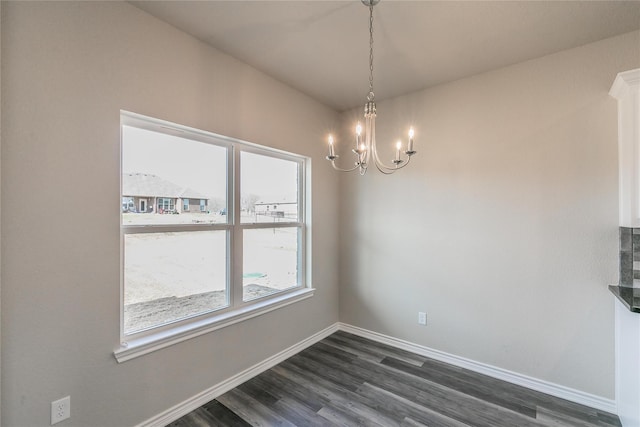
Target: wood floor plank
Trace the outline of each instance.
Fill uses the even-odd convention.
[[[214,400],[195,410],[169,425],[168,427],[206,427],[210,426],[225,427],[250,427],[250,424],[245,421],[233,412],[220,403]]]
[[[537,419],[545,424],[545,425],[555,427],[561,426],[582,427],[586,427],[593,426],[593,424],[579,419],[574,418],[569,415],[565,413],[560,413],[544,408],[539,408],[537,415]]]
[[[180,419],[168,425],[167,427],[207,427],[213,425],[215,419],[205,410],[199,407],[199,409],[190,413],[186,415]]]
[[[340,360],[346,363],[349,363],[359,357],[347,351],[346,351],[329,346],[321,341],[306,349],[298,354],[315,354],[321,351],[331,355],[335,358]]]
[[[383,381],[380,388],[386,390],[390,389],[398,396],[406,397],[422,406],[441,414],[456,421],[474,426],[525,426],[536,425],[534,420],[519,413],[500,408],[495,405],[427,380],[399,371],[392,367],[381,365],[393,381]],[[371,382],[375,382],[377,378],[373,377]]]
[[[221,427],[250,427],[250,424],[216,400],[210,402],[202,407],[213,417],[213,425]]]
[[[291,423],[271,409],[265,406],[236,388],[218,397],[217,400],[225,406],[237,414],[251,425],[258,427],[270,427],[274,426],[291,427],[295,427],[295,424]]]
[[[318,411],[318,415],[325,419],[332,424],[337,426],[344,427],[350,427],[360,425],[364,425],[363,423],[364,421],[358,418],[356,414],[351,414],[337,409],[333,407],[327,406]]]
[[[380,355],[395,358],[420,367],[426,359],[426,357],[400,349],[396,348],[347,333],[342,331],[339,331],[334,334],[336,340],[347,343],[350,342],[355,348],[366,349]]]
[[[507,396],[517,402],[524,402],[528,407],[547,406],[551,408],[557,407],[562,411],[566,410],[575,413],[576,415],[590,418],[595,416],[596,410],[579,404],[561,399],[533,390],[495,378],[465,369],[452,370],[445,368],[449,375],[456,376],[464,381],[481,384],[499,396]],[[427,369],[431,361],[427,361],[421,369]]]
[[[330,403],[323,408],[330,408],[350,415],[357,421],[358,425],[368,425],[382,427],[390,427],[399,425],[399,422],[372,408],[375,404],[336,384],[325,380],[321,376],[289,366],[286,372],[281,372],[282,374],[289,375],[293,378],[297,378],[298,381],[307,382],[309,388],[316,390],[330,399]],[[281,368],[277,366],[273,368],[277,371]]]
[[[431,427],[424,424],[423,424],[412,419],[407,417],[407,418],[404,419],[401,425],[401,427]]]
[[[288,397],[308,407],[311,411],[316,412],[329,403],[330,399],[315,393],[303,384],[298,383],[277,373],[273,370],[269,370],[259,376],[264,382],[260,386],[270,389],[275,393],[282,397]]]
[[[618,416],[601,411],[597,411],[597,417],[601,426],[605,426],[622,427],[621,421],[618,417]]]
[[[295,400],[288,398],[282,398],[273,405],[273,409],[276,411],[289,421],[298,426],[319,427],[329,427],[333,424],[310,409],[306,406]]]
[[[395,368],[419,377],[442,385],[462,393],[490,402],[494,404],[520,413],[528,416],[534,418],[536,414],[535,406],[531,405],[526,405],[517,399],[510,395],[505,395],[498,392],[494,389],[484,384],[480,381],[472,381],[466,380],[435,370],[421,369],[402,361],[391,358],[385,358],[382,362],[383,365],[391,366]]]
[[[344,332],[339,331],[170,424],[170,427],[286,426],[313,427],[337,426],[408,427],[621,427],[617,416],[480,374]]]
[[[358,392],[365,396],[378,400],[380,406],[389,411],[393,411],[404,417],[403,422],[407,419],[427,425],[431,427],[469,427],[468,425],[453,419],[420,404],[370,384],[365,383]]]
[[[321,376],[289,364],[289,366],[286,362],[279,366],[272,368],[276,371],[302,382],[307,382],[309,388],[316,390],[330,399],[330,403],[328,406],[352,414],[356,419],[361,420],[367,424],[365,425],[388,427],[399,425],[399,420],[393,419],[387,415],[373,409],[375,403],[330,381],[326,380]]]
[[[597,419],[597,410],[580,405],[578,405],[572,402],[563,401],[562,399],[549,399],[546,401],[538,405],[538,410],[543,409],[561,414],[565,414],[573,418],[589,423]]]
[[[388,391],[409,399],[415,399],[420,391],[424,389],[428,389],[429,385],[421,379],[399,370],[392,367],[374,363],[364,360],[355,360],[349,367],[350,372],[356,375],[366,378],[366,381]]]
[[[328,366],[318,362],[315,358],[308,357],[304,355],[296,355],[285,362],[296,366],[303,370],[307,370],[312,373],[314,373],[344,388],[345,390],[354,391],[362,384],[362,380],[353,376],[350,372],[346,372],[342,370],[332,369],[328,369]]]
[[[249,381],[237,387],[237,389],[245,393],[249,396],[262,404],[267,407],[273,406],[280,398],[271,393],[272,388],[266,389],[260,386],[258,381]]]
[[[377,363],[381,361],[385,356],[381,355],[378,353],[362,348],[355,348],[338,340],[333,339],[333,335],[320,342],[326,345],[345,351],[352,354],[356,356],[360,359],[368,360]]]
[[[421,405],[432,408],[437,408],[438,412],[448,417],[467,424],[478,427],[510,427],[514,426],[523,427],[543,426],[535,420],[520,414],[489,403],[444,387],[436,384],[434,386],[429,392],[420,392],[416,400]]]
[[[458,374],[469,381],[483,383],[498,394],[504,395],[508,395],[520,401],[526,402],[530,405],[547,408],[551,410],[556,410],[562,413],[566,412],[574,417],[585,421],[590,422],[598,418],[598,414],[602,414],[602,421],[608,425],[620,427],[619,420],[617,416],[598,411],[592,408],[552,396],[514,384],[474,372],[463,368]]]
[[[366,381],[370,379],[370,372],[360,369],[355,365],[357,358],[347,364],[334,356],[334,354],[323,351],[322,347],[316,347],[314,352],[301,354],[300,362],[305,366],[309,366],[311,370],[315,369],[316,372],[324,375],[326,372],[335,371],[340,371],[347,376],[349,385],[355,390]]]

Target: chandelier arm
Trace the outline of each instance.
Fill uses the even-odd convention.
[[[332,167],[336,170],[342,172],[351,172],[357,170],[358,168],[362,168],[360,164],[356,164],[356,166],[350,169],[344,169],[337,166],[336,167],[335,160],[331,160]]]
[[[374,160],[376,165],[379,170],[382,168],[388,171],[391,171],[391,173],[396,170],[401,168],[402,167],[393,166],[389,166],[382,162],[377,155],[375,152],[375,156]]]
[[[409,164],[411,159],[411,156],[407,156],[407,160],[405,161],[403,160],[399,165],[391,166],[386,165],[384,162],[379,159],[377,152],[377,150],[373,150],[374,152],[374,164],[375,162],[377,168],[382,172],[381,168],[386,169],[384,170],[390,171],[392,171],[388,173],[390,174],[398,170],[403,168]]]
[[[382,161],[380,159],[378,155],[376,143],[375,138],[375,133],[374,136],[372,140],[372,147],[374,163],[375,163],[377,168],[382,172],[381,168],[382,168],[388,171],[392,171],[389,173],[392,173],[399,168],[398,167],[394,167],[388,166]]]
[[[396,169],[388,171],[381,168],[379,164],[376,161],[375,163],[376,167],[378,171],[386,175],[390,175],[394,173],[395,173]]]

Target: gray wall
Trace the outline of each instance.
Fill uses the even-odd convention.
[[[410,166],[390,178],[377,173],[341,178],[341,236],[340,321],[464,357],[607,398],[614,398],[614,302],[606,287],[617,281],[618,229],[617,108],[608,91],[617,73],[640,66],[640,32],[634,32],[377,104],[378,146],[391,145],[412,124],[416,127],[416,157]],[[351,127],[360,116],[361,110],[344,113],[344,121]],[[428,327],[417,325],[417,311],[428,311]],[[392,159],[391,148],[385,157]]]
[[[339,115],[324,106],[123,2],[2,2],[2,243],[2,426],[50,425],[50,401],[70,394],[72,414],[65,426],[125,426],[139,423],[290,346],[337,321],[337,203],[335,197],[338,177],[324,164],[324,144],[318,143],[325,131],[335,125]],[[119,109],[123,109],[313,157],[313,253],[313,282],[317,295],[307,300],[118,365],[111,352],[119,345]],[[32,209],[22,208],[27,200]]]
[[[409,122],[416,127],[418,156],[410,167],[391,178],[374,174],[338,177],[324,161],[326,130],[334,128],[341,118],[320,104],[124,3],[46,3],[2,2],[1,150],[2,420],[4,426],[49,425],[49,405],[52,400],[71,394],[72,414],[67,426],[121,426],[139,423],[336,322],[341,321],[601,396],[613,399],[613,301],[605,286],[617,281],[617,164],[616,103],[606,94],[617,72],[640,66],[640,33],[635,32],[378,104],[378,135],[380,146],[404,133]],[[313,157],[313,253],[314,298],[118,365],[111,353],[118,344],[119,271],[119,109],[124,109]],[[417,326],[418,310],[429,312],[428,327]],[[360,108],[341,117],[350,126],[360,114]],[[26,197],[38,208],[21,209]],[[341,207],[333,196],[341,184]],[[338,277],[338,249],[342,260]]]

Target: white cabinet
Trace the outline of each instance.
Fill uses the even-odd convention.
[[[640,69],[618,73],[609,94],[618,100],[618,130],[620,227],[640,227]],[[640,313],[632,312],[620,302],[616,301],[615,313],[616,343],[616,399],[619,417],[624,427],[640,427]],[[627,291],[637,292],[637,289]]]
[[[629,227],[640,227],[640,69],[635,69],[618,74],[609,93],[618,100],[618,139],[619,161],[619,178],[620,226]]]

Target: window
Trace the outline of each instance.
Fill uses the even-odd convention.
[[[300,233],[302,226],[298,221],[298,210],[299,190],[298,179],[300,166],[298,162],[257,153],[242,151],[241,156],[241,184],[240,195],[243,202],[241,220],[243,224],[251,224],[250,228],[243,227],[243,299],[246,301],[296,286],[298,279]],[[260,202],[270,204],[281,200],[287,200],[294,204],[292,215],[287,219],[277,211],[262,211],[256,208]]]
[[[122,212],[135,212],[135,205],[132,197],[122,197]]]
[[[175,209],[175,203],[173,198],[159,198],[158,201],[158,205],[159,213],[172,213]]]
[[[308,162],[306,158],[122,111],[121,120],[121,217],[122,265],[121,348],[115,351],[116,359],[122,361],[200,334],[311,296],[313,292],[307,279],[306,250]],[[150,203],[147,209],[136,211],[134,201],[142,198]],[[199,209],[189,210],[191,200],[199,200]],[[182,194],[197,195],[194,199],[182,198]],[[263,209],[271,205],[279,208],[271,210]],[[176,209],[180,202],[183,208],[179,213]]]

